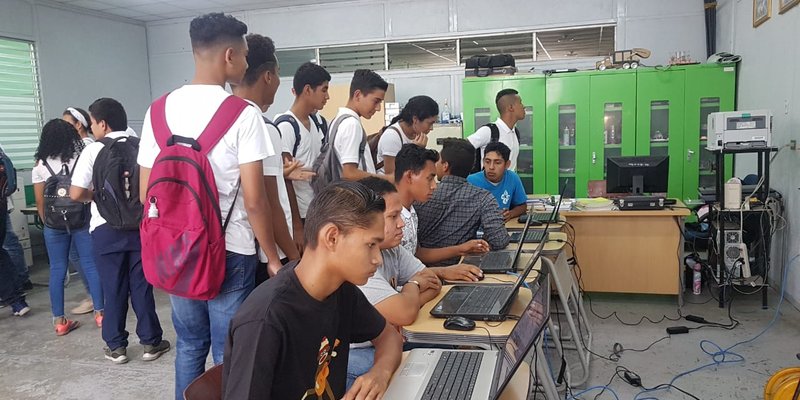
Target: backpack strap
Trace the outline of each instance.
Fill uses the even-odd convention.
[[[285,114],[278,117],[275,121],[275,125],[278,126],[279,124],[287,122],[290,123],[293,129],[295,137],[295,140],[292,152],[292,156],[295,157],[298,149],[301,138],[300,133],[300,129],[298,121],[291,115]],[[314,119],[315,124],[317,119]]]
[[[172,133],[167,124],[165,110],[166,100],[169,93],[167,93],[157,99],[151,104],[150,113],[151,125],[155,140],[161,150],[165,149],[167,146],[167,142],[172,135]]]
[[[496,124],[492,123],[489,123],[484,126],[490,127],[490,133],[491,131],[490,138],[490,143],[498,142],[499,140],[499,129]]]
[[[46,160],[40,160],[46,168],[51,175],[51,176],[55,176],[56,174],[52,168],[49,165]]]

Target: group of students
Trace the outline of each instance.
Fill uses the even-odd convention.
[[[125,110],[118,101],[104,97],[93,102],[87,115],[74,107],[44,126],[33,175],[39,215],[47,222],[53,211],[55,176],[69,183],[68,199],[91,207],[86,225],[61,229],[57,222],[45,227],[45,240],[51,264],[51,302],[56,334],[66,334],[80,325],[63,314],[63,280],[74,242],[93,302],[96,324],[102,328],[105,357],[115,363],[127,363],[128,334],[125,324],[129,298],[137,318],[136,332],[143,347],[142,360],[151,361],[170,350],[156,314],[152,283],[163,289],[173,272],[197,261],[190,258],[207,244],[191,242],[193,215],[183,224],[174,222],[202,202],[203,193],[193,192],[195,202],[162,195],[187,184],[179,167],[172,177],[162,165],[182,158],[170,146],[192,149],[206,158],[213,180],[202,184],[211,192],[224,247],[224,265],[214,265],[220,279],[209,295],[199,295],[181,279],[168,289],[176,335],[175,399],[182,399],[185,388],[204,371],[209,351],[215,364],[224,363],[224,398],[372,398],[384,392],[399,361],[404,342],[397,328],[414,322],[421,306],[438,294],[443,281],[478,281],[483,273],[475,266],[457,263],[460,257],[506,247],[510,239],[503,223],[525,212],[525,194],[519,177],[512,171],[520,146],[514,125],[526,116],[518,92],[502,90],[495,99],[502,116],[494,125],[481,128],[468,139],[446,139],[441,152],[424,148],[439,108],[429,96],[414,96],[379,137],[374,158],[360,120],[379,111],[388,85],[375,71],[357,70],[352,79],[348,101],[329,125],[317,114],[327,103],[330,74],[317,64],[305,63],[295,72],[292,90],[296,98],[290,110],[271,121],[264,117],[280,84],[274,43],[265,36],[247,33],[247,25],[228,15],[213,13],[194,18],[189,28],[196,70],[192,81],[155,101],[145,115],[140,140],[128,130]],[[136,168],[126,168],[126,151],[133,149]],[[336,159],[335,171],[326,171],[321,159]],[[140,214],[133,225],[128,214],[137,207]],[[475,171],[476,152],[484,169]],[[4,301],[17,298],[0,292]],[[233,96],[223,89],[230,83]],[[96,140],[86,137],[88,127]],[[168,230],[173,239],[163,240]]]

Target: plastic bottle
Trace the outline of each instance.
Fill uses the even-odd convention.
[[[573,127],[570,134],[570,145],[575,145],[576,143],[575,128]]]
[[[609,133],[607,129],[605,129],[603,133],[604,139],[604,144],[610,144],[609,139]]]
[[[617,142],[616,134],[614,125],[611,126],[610,137],[610,144],[616,144]]]
[[[441,113],[440,122],[444,124],[445,124],[449,123],[450,119],[450,110],[449,108],[447,99],[445,99],[444,102],[443,108]]]
[[[693,275],[693,293],[696,295],[700,295],[702,291],[702,273],[701,275],[702,264],[698,262],[693,265],[692,268],[694,270]]]
[[[562,142],[563,145],[568,146],[570,143],[570,131],[568,126],[565,126],[563,133]]]

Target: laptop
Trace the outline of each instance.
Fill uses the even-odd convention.
[[[453,316],[463,316],[474,320],[497,321],[505,320],[512,303],[516,296],[519,289],[523,284],[539,259],[545,242],[541,241],[535,253],[528,262],[524,270],[518,277],[515,283],[488,283],[460,284],[454,285],[430,311],[431,315],[438,318],[445,318]],[[538,278],[539,282],[545,274],[541,271]]]
[[[555,218],[552,213],[544,212],[535,212],[531,214],[524,214],[518,217],[518,223],[525,223],[528,218],[533,218],[532,226],[538,226],[543,224],[546,222],[556,223],[559,222],[559,218],[556,214]]]
[[[556,204],[551,213],[547,214],[541,213],[536,213],[539,215],[547,215],[546,224],[547,224],[544,229],[531,231],[524,230],[521,232],[510,232],[510,241],[519,242],[521,249],[522,243],[539,243],[548,239],[548,230],[550,222],[557,222],[560,208],[563,198],[564,192],[566,188],[566,182],[561,191],[558,202]]]
[[[549,317],[549,279],[540,277],[533,288],[533,297],[510,334],[500,351],[447,350],[439,349],[413,349],[397,370],[383,398],[389,400],[453,399],[490,400],[498,399],[541,334]]]
[[[478,266],[484,273],[497,273],[516,272],[517,263],[522,250],[522,242],[517,238],[518,245],[516,250],[499,250],[491,251],[482,255],[477,255],[465,256],[462,263]],[[528,232],[531,222],[530,218],[525,224],[522,232]]]

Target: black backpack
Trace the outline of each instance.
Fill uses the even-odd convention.
[[[131,136],[125,136],[114,139],[106,137],[99,141],[105,145],[98,154],[94,166],[93,181],[94,191],[94,201],[100,214],[112,228],[122,230],[138,230],[142,217],[143,208],[139,198],[139,167],[137,163],[137,158],[139,147],[139,139]]]
[[[287,113],[280,116],[274,121],[274,125],[277,126],[282,123],[287,122],[292,126],[295,136],[295,140],[292,152],[292,157],[296,157],[297,150],[301,140],[299,122],[291,115]],[[319,120],[315,114],[311,114],[310,116],[316,127],[323,135],[322,143],[324,144],[327,138],[328,130],[328,125],[326,120],[323,116],[319,115]]]
[[[475,151],[474,165],[473,163],[472,173],[480,171],[483,169],[483,164],[481,148],[476,148]],[[490,143],[497,142],[499,141],[499,129],[495,123],[489,123],[483,126],[490,127],[491,136],[490,134]],[[520,138],[520,133],[518,129],[514,126],[514,132],[517,138],[519,144]]]
[[[70,170],[68,164],[63,164],[59,173],[55,173],[48,163],[44,159],[41,161],[51,175],[45,182],[44,187],[44,224],[48,227],[54,229],[65,230],[69,232],[73,229],[80,229],[85,227],[87,223],[87,217],[89,213],[87,209],[87,204],[72,200],[69,195],[73,170]]]
[[[17,179],[16,170],[9,156],[0,149],[0,200],[4,200],[13,195],[17,189]]]

